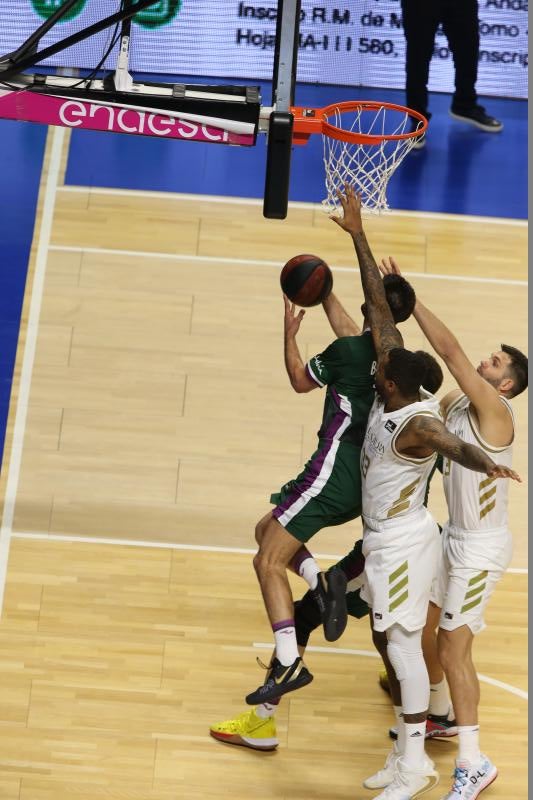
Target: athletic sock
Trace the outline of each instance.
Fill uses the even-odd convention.
[[[307,549],[306,547],[302,546],[297,552],[291,562],[291,566],[296,573],[303,578],[311,589],[315,589],[318,582],[318,575],[321,571],[317,563],[312,555]]]
[[[295,628],[293,618],[275,623],[272,627],[275,638],[275,644],[276,656],[282,665],[287,666],[291,665],[299,656],[297,644]]]
[[[404,723],[402,707],[400,706],[393,706],[394,712],[396,719],[396,725],[398,733],[397,744],[398,750],[401,754],[405,754],[405,723]]]
[[[425,741],[426,721],[419,723],[404,723],[405,729],[405,748],[403,752],[403,758],[406,763],[414,769],[420,769],[424,762],[425,754],[424,745]]]
[[[459,745],[458,762],[468,761],[472,764],[479,762],[481,758],[479,743],[479,725],[473,726],[458,726]]]
[[[272,717],[275,715],[279,701],[279,700],[275,701],[272,701],[268,703],[263,703],[257,706],[255,710],[258,717],[264,719]]]
[[[450,701],[446,682],[444,678],[438,684],[430,684],[430,689],[429,714],[439,716],[443,716],[447,715],[450,709]]]

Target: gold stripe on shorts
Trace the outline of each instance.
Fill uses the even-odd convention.
[[[406,590],[403,594],[391,603],[390,602],[389,608],[389,612],[391,612],[402,604],[408,597],[408,590]]]
[[[482,597],[481,595],[471,602],[464,605],[461,609],[461,613],[463,613],[471,609],[481,603]]]
[[[391,612],[402,604],[408,598],[408,582],[409,578],[408,573],[408,562],[406,559],[394,572],[389,575],[389,612]],[[403,593],[398,595],[398,594],[402,589],[406,589]]]
[[[407,571],[408,567],[408,563],[407,560],[401,564],[394,572],[389,575],[389,584],[394,582],[402,573]]]
[[[471,586],[486,578],[488,575],[488,571],[484,570],[477,575],[470,579],[468,585]]]
[[[470,590],[466,593],[464,599],[466,600],[479,594],[483,592],[486,586],[486,582],[479,584]]]

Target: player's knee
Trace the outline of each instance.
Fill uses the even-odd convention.
[[[453,668],[454,664],[457,663],[457,655],[453,635],[450,635],[450,632],[440,629],[437,640],[437,646],[439,662],[446,673]]]
[[[423,629],[422,638],[422,646],[424,652],[434,652],[437,645],[437,632],[431,627],[427,627]]]
[[[398,625],[394,625],[388,632],[388,637],[387,654],[399,681],[402,681],[411,676],[421,669],[423,673],[426,670],[423,658],[421,640],[421,631],[416,631],[412,632],[406,631]]]
[[[253,565],[256,573],[259,578],[266,578],[268,575],[271,568],[271,563],[269,558],[260,550],[254,555],[253,561]]]
[[[266,524],[263,518],[255,525],[255,539],[258,545],[261,545],[264,535],[266,528]]]
[[[267,580],[272,575],[284,572],[286,568],[282,561],[279,560],[275,552],[265,553],[260,549],[255,555],[253,561],[253,565],[257,575],[262,580]]]
[[[388,641],[387,652],[388,658],[393,668],[399,682],[403,680],[407,677],[407,665],[405,655],[400,647],[396,643]]]

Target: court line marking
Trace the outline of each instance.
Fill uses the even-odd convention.
[[[152,198],[221,203],[236,205],[244,205],[263,206],[263,198],[250,198],[242,197],[184,193],[129,189],[117,189],[109,187],[69,186],[59,186],[59,191],[69,193],[90,193],[117,196],[148,198]],[[456,214],[436,212],[394,209],[384,212],[381,216],[400,216],[427,219],[441,219],[455,221],[490,223],[528,228],[528,221],[520,218],[509,218]],[[322,206],[320,202],[315,203],[302,201],[289,201],[288,208],[316,211],[322,211]],[[370,212],[367,216],[379,216]],[[326,212],[322,213],[326,216]]]
[[[201,552],[242,554],[247,555],[256,555],[257,549],[223,546],[201,545],[138,540],[93,537],[89,536],[79,536],[68,534],[52,534],[44,532],[26,532],[18,531],[12,533],[12,538],[60,541],[77,542],[93,544],[118,545],[133,547],[145,547],[159,549],[187,550]],[[323,559],[338,561],[345,556],[337,554],[315,553],[314,558]],[[513,574],[528,574],[528,568],[510,568],[505,571]]]
[[[30,390],[32,377],[47,262],[64,137],[64,128],[50,128],[52,136],[49,165],[43,198],[41,222],[39,232],[28,319],[25,329],[26,338],[19,383],[14,426],[4,499],[4,506],[0,532],[0,617],[2,612],[13,520],[20,473]]]
[[[23,539],[78,542],[93,544],[122,545],[127,546],[148,547],[158,549],[186,550],[204,552],[232,553],[254,555],[257,551],[252,549],[202,545],[192,545],[171,543],[149,542],[134,540],[99,539],[91,537],[63,536],[55,534],[12,532],[12,538]],[[379,654],[375,652],[342,648],[331,648],[316,646],[308,646],[307,650],[311,652],[360,656],[378,658]],[[479,680],[509,692],[523,699],[528,699],[528,694],[521,689],[478,673]],[[317,554],[316,558],[339,560],[341,556],[330,554]],[[510,568],[506,572],[518,574],[527,574],[529,570],[521,568]],[[272,643],[253,643],[253,647],[265,649],[272,649]]]
[[[12,538],[23,539],[78,542],[94,544],[98,543],[112,545],[138,546],[160,549],[188,550],[192,551],[233,553],[253,555],[257,551],[252,549],[167,543],[149,542],[133,540],[98,539],[90,537],[62,536],[56,534],[12,532]],[[340,648],[331,648],[316,646],[309,646],[305,649],[311,652],[331,654],[354,655],[377,658],[380,654],[369,651]],[[484,675],[478,674],[478,678],[482,681],[509,692],[527,700],[529,694],[518,688]],[[253,643],[253,647],[264,649],[272,649],[272,643]],[[339,560],[340,556],[329,554],[316,554],[315,558],[325,558]],[[527,569],[510,568],[506,572],[513,573],[527,574]]]
[[[360,656],[374,658],[380,658],[379,653],[370,651],[353,649],[315,646],[307,646],[305,652],[314,652],[318,653]],[[504,690],[527,701],[529,694],[525,691],[506,683],[482,674],[477,673],[478,679],[483,682]],[[264,643],[254,642],[253,647],[259,649],[264,649],[273,650],[273,643]]]
[[[252,265],[280,268],[281,262],[277,261],[209,256],[201,256],[193,254],[178,254],[148,251],[129,250],[61,245],[50,245],[50,251],[84,253],[90,253],[98,255],[106,255],[125,256],[135,258],[149,258],[179,261],[217,263],[245,266]],[[528,281],[521,280],[444,274],[403,271],[402,274],[407,277],[473,283],[518,286],[528,287]],[[334,272],[346,272],[354,274],[359,272],[359,268],[355,265],[348,267],[329,265]]]

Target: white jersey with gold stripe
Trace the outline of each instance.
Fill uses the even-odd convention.
[[[487,477],[485,474],[469,470],[446,458],[443,465],[444,490],[448,507],[450,523],[463,530],[482,531],[507,528],[508,522],[508,493],[509,481]],[[448,430],[470,444],[477,445],[499,464],[511,467],[513,445],[497,448],[487,444],[480,435],[471,407],[469,398],[462,394],[448,409],[445,423]],[[511,407],[507,400],[501,396],[501,401],[508,408],[514,423]]]
[[[361,457],[362,487],[362,512],[365,523],[370,527],[375,529],[392,520],[397,521],[400,517],[418,511],[423,507],[427,482],[436,458],[436,453],[422,459],[404,456],[396,450],[395,444],[399,435],[409,420],[418,415],[427,415],[440,419],[439,402],[434,396],[421,389],[421,400],[392,412],[385,413],[383,401],[377,396],[370,412]]]

